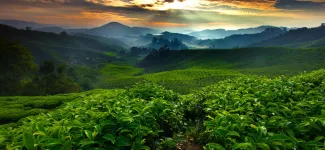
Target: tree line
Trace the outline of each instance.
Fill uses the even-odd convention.
[[[46,61],[42,64],[38,66],[34,63],[34,59],[29,49],[16,42],[0,39],[0,67],[1,71],[0,78],[0,95],[49,95],[63,93],[79,92],[81,88],[72,78],[67,75],[68,68],[65,64],[61,64],[50,61]]]

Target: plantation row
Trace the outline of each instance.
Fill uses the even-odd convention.
[[[115,75],[114,71],[108,73],[111,75],[105,79],[98,86],[102,88],[111,88],[109,89],[117,88],[121,88],[130,87],[138,82],[147,81],[153,82],[163,86],[167,88],[183,94],[187,94],[194,90],[213,84],[226,79],[242,76],[244,75],[236,71],[228,70],[223,70],[201,69],[191,69],[177,70],[148,74],[136,76],[125,75],[127,74],[131,74],[131,72],[135,72],[134,69],[127,71],[123,74]]]
[[[289,78],[283,76],[273,79],[269,79],[265,77],[245,76],[226,80],[186,95],[182,95],[152,83],[145,82],[134,86],[126,90],[114,90],[84,95],[78,99],[67,103],[54,111],[36,116],[32,116],[22,120],[23,125],[16,127],[0,127],[0,149],[26,149],[30,150],[37,149],[121,149],[184,149],[194,145],[207,149],[320,149],[324,149],[325,119],[325,69]]]
[[[0,97],[0,125],[5,124],[12,126],[10,125],[15,125],[14,123],[18,121],[23,118],[33,115],[37,115],[41,113],[45,113],[50,111],[60,106],[66,102],[68,102],[79,99],[85,96],[93,94],[100,93],[107,91],[108,90],[93,90],[91,91],[90,91],[79,93],[62,94],[51,96],[4,96]],[[20,123],[19,121],[18,124]]]

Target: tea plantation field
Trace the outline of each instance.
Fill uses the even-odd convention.
[[[136,150],[145,149],[216,149],[304,149],[325,149],[325,69],[290,77],[281,76],[274,78],[244,75],[224,80],[215,84],[193,91],[188,94],[181,94],[150,82],[136,84],[125,90],[98,90],[85,93],[66,95],[59,95],[51,97],[44,97],[44,101],[55,99],[66,103],[55,109],[52,104],[46,105],[51,111],[21,119],[18,125],[12,126],[8,125],[0,127],[0,149],[26,149],[30,150],[37,149],[95,149],[99,150],[112,149],[132,149]],[[17,98],[15,104],[22,109],[26,107],[38,108],[37,105],[33,106],[27,105],[22,96]],[[144,76],[143,77],[155,79],[159,74]],[[12,97],[1,98],[2,104]],[[171,78],[177,80],[176,76]]]

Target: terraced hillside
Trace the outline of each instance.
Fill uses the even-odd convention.
[[[311,48],[294,48],[272,47],[259,47],[254,48],[226,49],[204,50],[195,50],[173,51],[166,51],[159,54],[151,55],[147,56],[144,60],[139,63],[138,66],[144,68],[146,72],[155,72],[179,69],[197,68],[212,69],[232,69],[247,74],[254,74],[271,76],[282,75],[293,75],[300,72],[307,71],[311,71],[316,69],[325,68],[325,63],[323,60],[325,57],[325,47]]]

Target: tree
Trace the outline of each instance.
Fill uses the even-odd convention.
[[[155,37],[153,37],[152,42],[153,43],[158,43],[158,39]]]
[[[29,31],[33,29],[30,27],[27,27],[24,29]]]
[[[62,31],[60,34],[60,35],[67,36],[68,35],[66,31]]]
[[[42,74],[46,75],[51,73],[55,71],[55,65],[53,61],[48,60],[48,61],[43,62],[43,63],[39,68],[39,72]]]
[[[36,65],[33,60],[34,60],[28,48],[25,47],[15,42],[10,42],[6,40],[0,40],[0,67],[1,71],[0,78],[0,87],[1,91],[0,94],[3,95],[13,95],[21,93],[22,91],[24,81],[28,81],[29,80],[36,69]]]
[[[165,52],[170,50],[167,45],[165,45],[158,50],[160,52]]]
[[[39,72],[40,74],[34,78],[32,83],[30,84],[29,85],[28,92],[26,92],[30,95],[50,95],[64,93],[78,92],[80,91],[80,87],[76,82],[75,83],[71,77],[67,76],[66,72],[67,68],[65,64],[56,65],[58,64],[56,64],[52,61],[45,61],[39,68]]]

